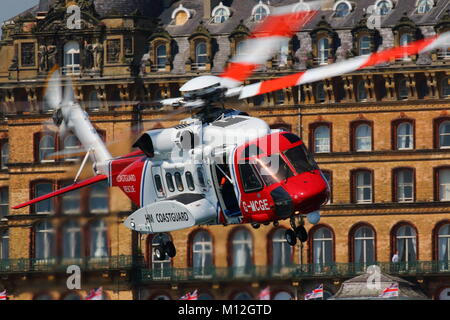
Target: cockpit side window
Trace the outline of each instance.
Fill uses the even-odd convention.
[[[294,143],[300,142],[301,140],[298,136],[292,133],[284,133],[283,135],[289,142],[293,144]]]
[[[264,153],[265,152],[261,149],[255,144],[251,144],[247,146],[242,153],[241,159],[242,158],[248,158],[259,155]]]
[[[298,174],[319,169],[311,154],[307,150],[304,145],[299,145],[285,151],[284,154],[294,168]]]
[[[239,169],[242,182],[244,190],[247,193],[253,192],[261,190],[263,186],[262,182],[256,173],[253,165],[249,163],[242,163],[240,164],[239,165]]]
[[[275,154],[268,157],[264,157],[259,159],[255,159],[254,161],[257,169],[260,174],[266,185],[271,185],[275,183],[278,183],[291,177],[294,175],[290,168],[279,154]]]

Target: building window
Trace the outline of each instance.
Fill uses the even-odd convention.
[[[69,41],[71,42],[66,43],[64,47],[64,64],[63,73],[68,75],[75,74],[79,74],[81,69],[80,66],[80,48],[79,43],[74,41]]]
[[[253,20],[256,22],[262,21],[265,17],[269,15],[270,11],[269,12],[269,7],[266,5],[262,4],[262,2],[261,1],[258,5],[253,8],[252,13]]]
[[[398,81],[398,94],[399,100],[404,100],[408,99],[409,95],[409,90],[407,84],[407,79],[402,79]]]
[[[340,1],[335,4],[334,9],[335,13],[335,17],[342,18],[340,17],[345,17],[350,13],[351,9],[351,7],[347,1]]]
[[[108,255],[107,232],[107,228],[106,223],[102,220],[96,220],[90,224],[89,228],[90,236],[90,256],[97,258],[107,257]]]
[[[200,42],[196,43],[195,50],[195,58],[196,68],[200,69],[204,69],[208,60],[207,50],[207,46],[205,41],[198,41]]]
[[[234,274],[237,276],[244,275],[249,273],[253,265],[253,243],[251,235],[249,231],[245,229],[239,229],[238,231],[234,232],[232,238],[231,242],[232,250],[232,266],[234,269]]]
[[[394,189],[395,195],[394,200],[398,202],[414,202],[414,173],[413,169],[406,168],[404,169],[398,169],[394,171]]]
[[[365,81],[363,80],[359,80],[357,86],[357,100],[360,101],[366,101],[367,99],[367,91],[365,85]]]
[[[419,0],[417,3],[417,13],[420,14],[425,14],[429,12],[432,8],[434,4],[433,0]]]
[[[437,176],[437,197],[439,201],[450,201],[450,168],[441,168],[436,170]]]
[[[203,231],[196,232],[193,238],[192,243],[192,265],[194,269],[194,273],[197,275],[204,276],[210,274],[213,263],[213,246],[211,236],[209,232],[202,230]]]
[[[92,90],[89,94],[89,96],[88,107],[89,111],[97,111],[99,110],[101,105],[99,100],[97,91],[96,90]]]
[[[319,82],[318,84],[317,82],[315,93],[316,101],[317,103],[321,103],[325,102],[326,98],[326,95],[323,82]]]
[[[1,148],[1,168],[3,169],[7,169],[7,166],[9,162],[9,143],[5,141],[2,145]]]
[[[82,300],[80,296],[76,293],[69,293],[64,296],[63,300]]]
[[[111,39],[107,40],[107,62],[108,64],[112,64],[119,63],[120,61],[121,44],[121,40],[119,39]]]
[[[48,221],[44,221],[36,225],[35,230],[35,259],[45,260],[53,258],[55,255],[55,231],[52,224]]]
[[[35,44],[33,43],[21,43],[21,66],[26,67],[31,67],[35,66]]]
[[[62,213],[67,214],[80,214],[81,212],[81,190],[77,189],[64,194],[64,195],[60,196],[61,202],[61,209]],[[72,181],[68,181],[63,183],[62,182],[62,187],[66,187],[72,185],[73,183]]]
[[[53,209],[53,199],[48,199],[34,204],[34,213],[39,214],[51,214],[54,212]],[[53,191],[53,187],[52,183],[48,182],[41,182],[43,183],[38,183],[34,184],[34,197],[40,197],[48,194],[52,192]]]
[[[379,15],[381,15],[381,16],[389,14],[389,13],[393,7],[393,5],[391,1],[383,0],[376,2],[375,6]]]
[[[216,24],[222,23],[229,19],[230,15],[230,11],[226,6],[225,7],[221,1],[220,4],[218,6],[213,9],[212,14],[214,23],[218,23]]]
[[[372,172],[367,170],[361,170],[353,173],[353,178],[354,188],[353,192],[354,198],[354,202],[359,203],[373,203],[373,197]]]
[[[80,158],[81,157],[76,156],[77,153],[80,153],[80,148],[81,144],[77,137],[74,135],[68,135],[68,136],[64,138],[64,143],[63,141],[64,146],[65,160],[68,161],[76,160]]]
[[[414,144],[413,125],[411,122],[400,122],[399,124],[395,125],[394,129],[395,135],[395,143],[396,141],[395,149],[400,150],[410,150],[414,148]]]
[[[5,260],[9,259],[9,231],[5,229],[3,230],[0,229],[0,258],[1,260]]]
[[[39,145],[39,161],[42,162],[52,162],[55,160],[47,158],[51,155],[56,151],[55,141],[55,137],[52,135],[45,134],[40,138]]]
[[[49,294],[38,294],[40,295],[36,295],[33,300],[53,300],[53,297]]]
[[[438,231],[437,247],[438,255],[438,259],[440,267],[440,270],[449,270],[450,264],[450,224],[446,224],[442,226],[441,226]]]
[[[328,267],[332,265],[333,261],[333,237],[332,233],[330,229],[326,227],[319,227],[313,234],[313,258],[314,268],[315,272],[322,272],[326,271]]]
[[[0,189],[0,219],[6,217],[9,213],[9,188],[7,187],[3,187],[1,188]]]
[[[366,35],[365,36],[361,36],[359,40],[359,55],[367,55],[372,53],[371,42],[371,37],[370,37]]]
[[[417,237],[415,229],[409,225],[404,225],[396,229],[395,240],[396,250],[398,253],[399,258],[399,262],[406,263],[416,262],[417,258]]]
[[[358,269],[362,271],[366,270],[365,266],[372,265],[375,261],[375,234],[372,228],[368,226],[360,226],[354,231],[353,238],[353,262],[358,264]]]
[[[108,184],[106,181],[102,181],[95,184],[90,187],[90,194],[89,207],[91,213],[108,213],[109,207],[109,197]]]
[[[441,91],[442,97],[446,98],[450,96],[450,89],[449,80],[450,78],[447,77],[441,80]]]
[[[151,242],[151,248],[150,246],[151,251],[152,267],[153,278],[157,279],[161,279],[165,278],[170,277],[171,259],[166,253],[164,260],[158,260],[155,249],[159,246],[161,246],[163,238],[160,236],[153,236]],[[170,241],[170,235],[169,238]]]
[[[326,153],[331,151],[330,132],[330,126],[328,125],[318,125],[313,131],[313,136],[314,142],[313,140],[314,152],[317,153]]]
[[[409,43],[413,41],[413,38],[411,34],[407,33],[403,33],[400,37],[399,44],[401,46],[408,46]],[[411,59],[407,52],[405,48],[405,53],[402,59],[402,60],[406,61],[410,61]]]
[[[328,38],[326,37],[322,37],[324,38],[320,38],[318,42],[318,63],[321,65],[328,64],[328,60],[330,55],[330,42]]]
[[[440,123],[439,128],[439,148],[442,149],[450,148],[450,121],[444,121]]]
[[[63,259],[76,259],[81,257],[81,229],[77,221],[68,221],[63,227]]]
[[[278,292],[274,295],[273,300],[292,300],[293,297],[292,296],[289,292],[283,291],[279,291],[281,292]]]
[[[287,242],[284,235],[286,230],[283,228],[278,228],[272,235],[272,272],[276,274],[282,273],[284,268],[292,264],[293,263],[292,256],[292,248]]]
[[[172,21],[174,21],[175,26],[184,25],[191,16],[191,15],[188,9],[186,9],[180,2],[180,4],[173,12],[171,16]]]
[[[161,44],[156,47],[156,66],[158,71],[164,71],[166,67],[167,61],[167,51],[166,44]]]
[[[233,300],[253,300],[252,296],[247,292],[239,292],[241,293],[237,293],[232,299]]]
[[[372,149],[372,130],[371,125],[367,124],[368,123],[364,123],[356,126],[354,130],[354,151],[361,152],[367,151],[371,151]]]

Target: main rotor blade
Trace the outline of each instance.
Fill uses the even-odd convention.
[[[239,95],[239,99],[249,98],[258,95],[268,93],[289,87],[297,86],[303,84],[310,83],[337,76],[387,62],[391,60],[426,52],[439,48],[446,48],[450,46],[450,31],[439,35],[412,42],[404,46],[400,46],[384,50],[368,55],[360,56],[343,61],[328,65],[311,69],[301,72],[270,80],[260,82],[238,88],[229,89],[226,96],[232,96]]]
[[[68,77],[66,81],[66,84],[64,94],[63,106],[69,105],[71,102],[75,102],[75,97],[73,85],[71,77]]]
[[[58,109],[61,103],[62,97],[61,77],[60,74],[59,69],[55,68],[55,69],[51,71],[51,73],[50,77],[47,82],[47,87],[46,87],[44,96],[50,108],[54,110]]]
[[[289,41],[292,37],[298,31],[317,14],[320,7],[320,1],[312,1],[314,2],[300,3],[279,7],[274,9],[272,14],[266,17],[262,23],[258,24],[249,36],[243,43],[243,46],[239,53],[233,58],[221,76],[224,80],[223,83],[226,87],[230,88],[238,86],[246,79],[259,67],[276,54],[284,43]]]

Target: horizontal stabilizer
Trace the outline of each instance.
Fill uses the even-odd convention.
[[[75,183],[71,185],[55,191],[46,195],[33,199],[25,203],[13,207],[13,209],[18,209],[23,208],[42,201],[58,196],[69,192],[72,191],[94,184],[101,181],[107,180],[109,178],[105,175],[98,175],[91,178]]]

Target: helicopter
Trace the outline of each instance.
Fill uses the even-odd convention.
[[[87,114],[75,100],[70,78],[66,82],[66,89],[63,96],[59,71],[51,73],[45,97],[55,111],[53,121],[62,134],[71,131],[77,136],[86,152],[80,171],[90,158],[95,176],[13,207],[17,209],[102,181],[108,181],[110,187],[119,187],[139,209],[128,216],[123,224],[128,228],[142,234],[154,234],[160,238],[160,245],[155,248],[155,257],[160,260],[176,256],[176,248],[166,233],[199,225],[251,224],[255,228],[288,219],[291,227],[285,231],[286,241],[293,246],[299,241],[306,242],[308,235],[301,217],[305,216],[312,225],[320,222],[320,207],[328,201],[330,190],[327,180],[302,140],[294,133],[270,128],[266,122],[239,110],[224,108],[224,102],[232,98],[243,99],[293,86],[313,82],[382,63],[389,60],[450,46],[450,32],[393,48],[274,79],[248,85],[241,84],[267,60],[276,54],[282,42],[292,37],[302,26],[320,11],[320,2],[309,2],[302,6],[294,5],[279,7],[253,30],[240,51],[220,76],[210,75],[199,76],[188,81],[180,88],[181,97],[161,100],[160,104],[188,109],[194,113],[174,127],[146,131],[132,144],[137,150],[114,159],[92,125]]]

